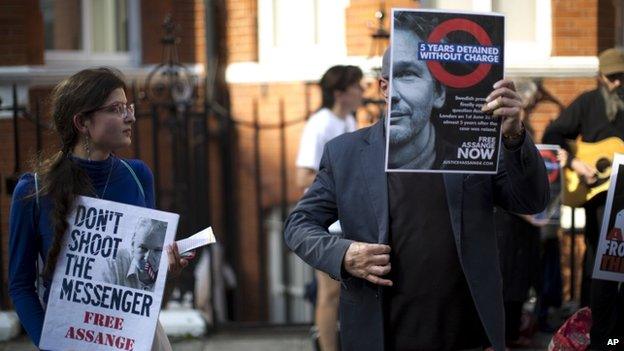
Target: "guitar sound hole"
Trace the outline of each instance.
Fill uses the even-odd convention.
[[[596,168],[598,172],[602,173],[609,169],[611,166],[611,162],[609,159],[605,158],[600,158],[596,163]]]

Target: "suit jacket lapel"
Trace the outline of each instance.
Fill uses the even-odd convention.
[[[463,175],[456,173],[443,173],[445,183],[446,193],[450,216],[451,223],[460,260],[462,259],[461,250],[462,213],[463,191]]]
[[[388,243],[388,201],[387,178],[385,171],[385,144],[383,119],[369,129],[369,133],[364,139],[364,144],[361,150],[361,164],[364,176],[366,189],[375,212],[375,216],[378,226],[378,243]]]
[[[361,162],[362,170],[364,175],[366,190],[375,212],[375,217],[377,221],[379,234],[378,243],[388,243],[388,223],[389,219],[388,208],[388,200],[387,177],[385,170],[385,141],[383,119],[370,128],[370,132],[364,139],[364,144],[361,150]],[[463,175],[454,173],[443,173],[445,183],[447,200],[449,208],[450,218],[458,252],[461,260],[461,238],[462,222],[461,217],[463,197]]]

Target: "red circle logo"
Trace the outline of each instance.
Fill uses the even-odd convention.
[[[552,184],[559,179],[559,171],[560,170],[559,163],[557,156],[555,152],[551,150],[539,150],[540,153],[545,163],[549,183]]]
[[[486,77],[491,68],[491,64],[480,63],[474,71],[466,75],[457,75],[447,72],[438,61],[426,61],[431,72],[438,81],[447,86],[454,88],[464,88],[472,86],[478,83]],[[482,46],[491,46],[491,40],[489,36],[481,26],[471,20],[465,19],[458,18],[445,21],[441,23],[432,31],[427,40],[431,43],[440,43],[442,39],[449,33],[453,31],[464,31],[470,33]]]

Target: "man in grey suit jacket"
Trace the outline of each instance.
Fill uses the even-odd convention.
[[[524,131],[519,115],[521,101],[510,81],[503,80],[496,83],[483,108],[495,118],[502,118],[503,143],[498,173],[494,175],[474,174],[400,174],[384,172],[385,140],[384,120],[358,131],[340,136],[326,144],[319,171],[314,182],[287,219],[284,232],[286,244],[307,263],[341,281],[340,313],[342,350],[382,350],[386,349],[439,350],[479,349],[490,346],[497,351],[505,350],[504,321],[501,281],[493,219],[493,206],[498,205],[510,211],[526,214],[543,211],[548,199],[548,184],[544,164],[531,139]],[[329,234],[327,227],[339,218],[342,225],[343,236]],[[382,78],[380,84],[387,97],[388,82]]]

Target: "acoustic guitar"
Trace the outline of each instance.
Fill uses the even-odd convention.
[[[580,207],[595,196],[604,191],[608,190],[614,153],[624,153],[624,141],[616,137],[612,137],[593,143],[576,141],[576,158],[596,168],[598,172],[596,182],[591,184],[587,184],[584,178],[569,168],[565,168],[564,173],[564,184],[562,196],[562,204],[573,207]]]

